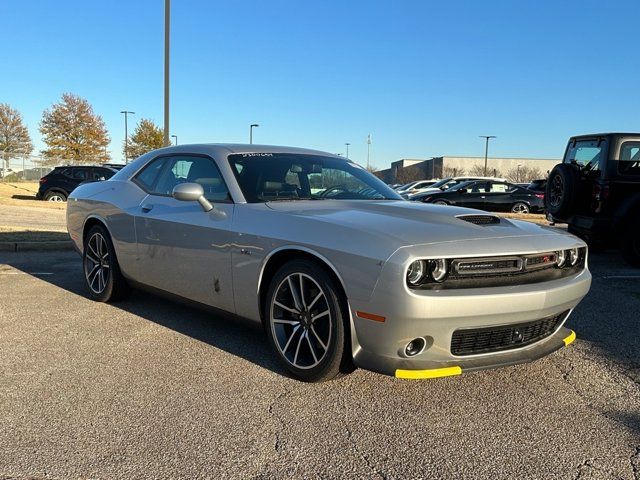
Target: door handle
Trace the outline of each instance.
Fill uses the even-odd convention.
[[[484,199],[486,198],[486,196],[482,196],[479,198]]]
[[[148,204],[141,206],[141,210],[145,213],[146,213],[150,212],[153,208],[153,205]]]

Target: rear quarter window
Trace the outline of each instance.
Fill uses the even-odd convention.
[[[625,175],[640,175],[640,141],[626,141],[621,145],[619,158],[617,164],[618,173]]]

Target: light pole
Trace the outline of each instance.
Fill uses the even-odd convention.
[[[178,139],[177,135],[171,135],[171,137],[175,139],[175,144],[177,147],[178,143]]]
[[[346,158],[348,161],[349,157],[349,146],[352,145],[348,142],[345,142],[346,150]]]
[[[487,167],[488,151],[489,139],[498,138],[495,136],[489,136],[483,135],[478,137],[483,138],[485,138],[486,141],[485,150],[484,173],[484,176],[488,175],[487,174]]]
[[[120,113],[124,114],[125,124],[125,143],[124,147],[125,153],[125,164],[128,164],[128,115],[130,114],[132,115],[136,113],[134,112],[124,110],[126,111],[121,111]]]
[[[250,125],[250,142],[248,143],[252,144],[253,142],[253,128],[255,127],[259,127],[259,124],[255,123]]]
[[[369,134],[367,138],[367,170],[369,170],[370,166],[370,146],[372,142],[371,139],[371,134]]]
[[[170,91],[169,86],[170,39],[170,0],[165,0],[165,22],[164,29],[165,27],[164,50],[164,131],[163,146],[170,146],[169,133],[170,126],[169,115],[169,95]]]
[[[521,182],[520,173],[520,167],[523,165],[519,164],[517,166],[517,182],[519,183]]]

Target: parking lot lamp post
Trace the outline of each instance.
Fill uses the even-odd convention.
[[[172,139],[173,137],[175,141],[175,143],[174,143],[177,147],[178,143],[178,139],[177,135],[171,135]]]
[[[520,183],[521,181],[520,173],[520,169],[522,165],[520,164],[518,164],[517,167],[517,182]]]
[[[498,137],[494,136],[489,136],[483,135],[478,137],[483,138],[485,138],[486,141],[485,148],[484,171],[484,176],[488,175],[487,174],[487,169],[488,151],[489,139],[496,138]]]
[[[128,115],[130,114],[132,115],[136,113],[134,112],[124,110],[126,111],[121,111],[120,113],[124,114],[125,124],[125,143],[124,147],[125,151],[125,163],[128,164]]]
[[[349,146],[352,145],[348,142],[345,142],[346,150],[346,158],[348,161],[349,157]]]
[[[367,137],[367,169],[371,168],[370,167],[370,147],[372,142],[371,139],[371,135],[370,133]]]
[[[169,75],[170,71],[170,0],[165,0],[165,19],[164,58],[164,117],[163,146],[170,146],[170,141],[169,137],[170,131],[169,101],[170,97],[170,79]]]
[[[259,124],[255,123],[250,125],[250,142],[248,143],[252,144],[253,142],[253,134],[252,134],[254,126],[255,127],[259,127]]]

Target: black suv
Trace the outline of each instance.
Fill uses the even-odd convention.
[[[40,179],[40,186],[36,196],[37,199],[48,201],[66,201],[70,193],[80,184],[84,182],[106,180],[113,176],[117,171],[109,167],[97,166],[65,166],[57,167],[48,174]]]
[[[576,136],[569,140],[562,163],[555,166],[549,175],[546,187],[545,200],[548,219],[554,222],[567,223],[569,231],[581,237],[594,246],[604,247],[618,245],[628,262],[640,268],[640,133],[609,133]]]

